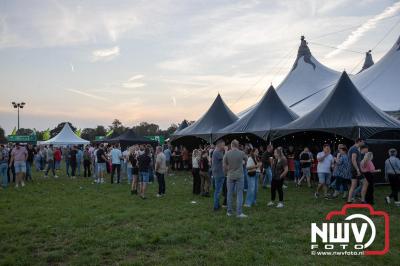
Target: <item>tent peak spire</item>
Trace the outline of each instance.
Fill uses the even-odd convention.
[[[297,66],[298,62],[300,58],[304,58],[303,61],[311,65],[315,71],[316,66],[314,62],[313,63],[311,59],[312,55],[310,49],[309,49],[307,41],[306,42],[305,38],[303,34],[300,39],[301,40],[300,45],[298,49],[298,52],[297,57],[291,71],[295,70]]]
[[[371,55],[372,50],[368,50],[365,54],[365,58],[364,63],[361,70],[357,73],[357,74],[367,69],[373,65],[374,65],[374,62],[372,58],[372,53]]]

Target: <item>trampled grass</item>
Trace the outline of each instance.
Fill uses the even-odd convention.
[[[180,172],[175,175],[167,177],[167,196],[163,198],[155,198],[157,183],[150,185],[148,199],[144,200],[130,194],[128,184],[114,185],[107,184],[99,185],[91,184],[91,180],[80,178],[73,180],[63,177],[56,180],[50,178],[45,180],[36,173],[35,181],[22,189],[9,188],[0,192],[0,264],[5,265],[23,264],[28,265],[48,264],[53,265],[109,265],[118,264],[141,265],[398,265],[400,260],[400,208],[384,205],[383,198],[389,190],[388,186],[376,188],[376,209],[387,211],[391,217],[391,249],[387,255],[374,257],[358,256],[310,256],[310,222],[322,222],[327,212],[341,208],[343,200],[315,200],[311,190],[305,187],[296,188],[291,184],[285,192],[285,209],[268,208],[266,204],[269,197],[269,190],[259,189],[257,206],[250,209],[244,209],[249,218],[241,220],[233,217],[227,217],[224,210],[214,213],[212,209],[212,198],[202,198],[191,194],[191,174],[187,172]]]

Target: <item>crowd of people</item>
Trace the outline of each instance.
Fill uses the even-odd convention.
[[[257,147],[247,144],[242,145],[236,139],[227,145],[221,140],[214,145],[210,145],[190,151],[184,147],[165,145],[154,148],[150,145],[134,145],[122,151],[119,144],[57,147],[50,145],[46,146],[20,145],[19,143],[0,146],[0,172],[2,188],[7,187],[9,183],[14,183],[16,188],[24,187],[27,181],[32,180],[32,168],[43,172],[43,177],[48,178],[50,172],[54,178],[58,178],[62,162],[64,162],[66,175],[74,179],[78,176],[93,178],[93,184],[103,184],[109,176],[111,184],[121,183],[124,176],[130,186],[131,194],[146,198],[147,185],[157,179],[158,185],[158,197],[163,197],[166,192],[166,177],[171,170],[191,170],[193,178],[192,194],[210,198],[213,193],[213,207],[216,212],[226,206],[228,216],[233,215],[233,198],[236,194],[236,217],[246,217],[242,207],[250,208],[256,204],[259,187],[270,189],[270,200],[267,206],[284,207],[284,190],[291,179],[297,187],[305,182],[311,189],[316,179],[314,198],[322,196],[328,200],[338,198],[340,194],[349,203],[358,201],[362,203],[374,204],[374,174],[381,171],[374,166],[372,153],[362,139],[357,139],[352,147],[348,148],[343,144],[339,144],[333,153],[329,144],[325,144],[315,156],[308,147],[304,147],[301,152],[296,154],[294,147],[283,148],[270,145]],[[396,205],[400,207],[398,196],[400,185],[400,162],[395,149],[390,149],[383,171],[390,184],[391,192],[385,199],[388,204],[393,200]],[[221,206],[221,193],[223,197]]]

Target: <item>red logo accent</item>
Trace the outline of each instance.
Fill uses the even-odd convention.
[[[382,255],[386,254],[389,250],[390,243],[390,239],[389,234],[390,234],[389,225],[389,214],[383,211],[375,211],[373,207],[371,205],[367,204],[345,204],[341,210],[339,211],[332,211],[328,213],[325,219],[327,220],[331,220],[334,216],[344,216],[347,214],[347,210],[350,209],[368,209],[371,216],[380,216],[384,218],[385,226],[385,242],[384,249],[380,250],[366,250],[364,254],[367,255]]]

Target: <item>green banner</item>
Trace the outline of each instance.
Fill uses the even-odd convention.
[[[165,137],[163,136],[144,136],[147,138],[151,140],[156,141],[161,145],[163,145],[165,142]]]
[[[106,137],[107,136],[95,136],[95,140],[98,141],[104,140]]]
[[[7,140],[10,142],[36,142],[37,140],[37,139],[36,135],[8,135]]]

